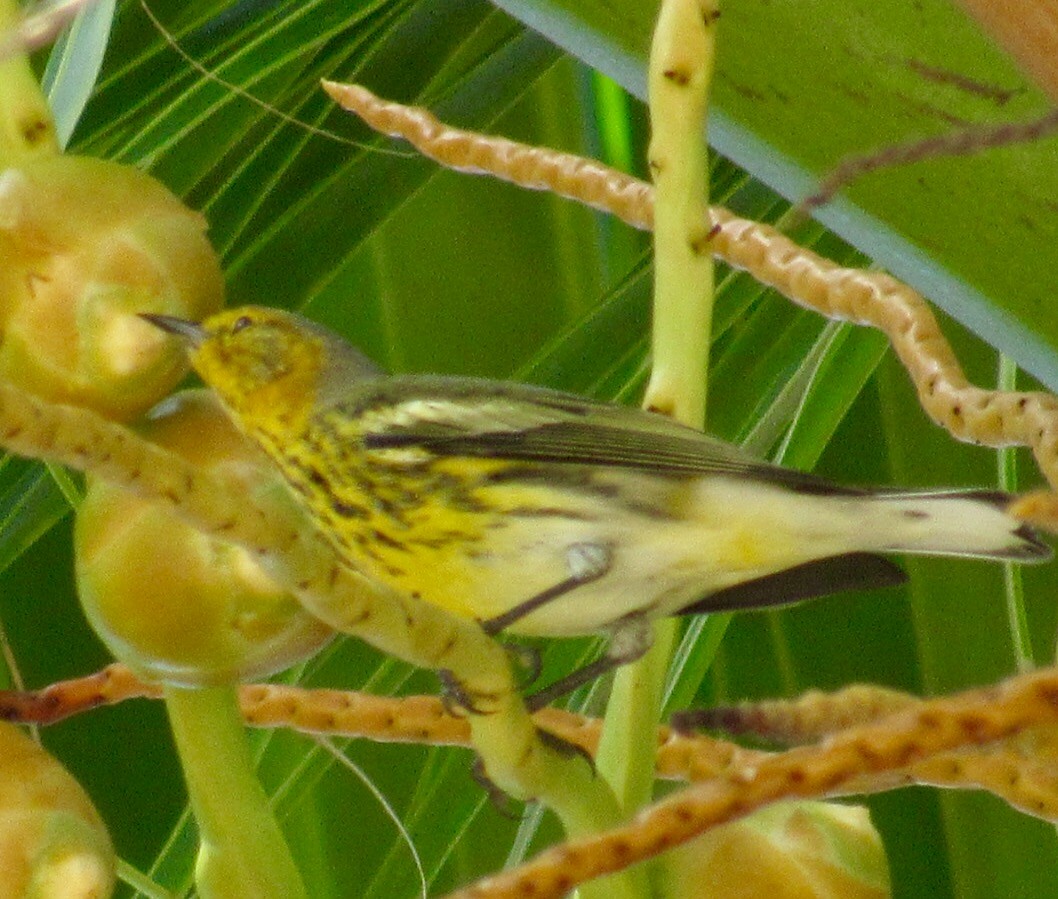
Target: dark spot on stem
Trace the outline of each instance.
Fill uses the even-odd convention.
[[[685,86],[690,82],[691,76],[689,72],[682,68],[673,68],[664,70],[663,76],[666,80],[670,81],[679,86]]]

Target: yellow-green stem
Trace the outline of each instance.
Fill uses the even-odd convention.
[[[523,701],[514,691],[508,691],[503,698],[497,697],[488,714],[472,714],[468,716],[473,744],[486,763],[486,772],[493,774],[489,762],[496,759],[518,759],[516,782],[500,782],[501,788],[532,786],[534,798],[542,802],[558,816],[568,837],[575,838],[609,829],[622,821],[621,810],[606,780],[597,776],[588,761],[567,748],[556,748],[542,740],[528,716]],[[641,899],[646,896],[642,871],[634,869],[606,877],[586,888],[581,894],[582,899],[597,897],[608,899]]]
[[[713,299],[713,276],[708,189],[708,160],[705,130],[708,91],[713,65],[716,12],[711,0],[664,0],[652,44],[649,74],[652,134],[648,158],[655,185],[654,237],[655,263],[652,373],[644,405],[698,428],[705,424],[706,385]]]
[[[234,686],[193,690],[165,687],[164,697],[201,840],[195,878],[201,899],[308,899],[305,887],[269,805],[268,799],[255,774]]]
[[[1006,605],[1009,625],[1018,672],[1027,673],[1035,668],[1027,614],[1025,606],[1021,566],[1008,562],[1003,565]],[[1014,447],[1004,447],[997,450],[998,484],[1000,489],[1010,493],[1017,493],[1016,453]],[[1010,357],[1000,354],[997,389],[1011,392],[1016,390],[1017,366]]]
[[[59,149],[53,120],[47,102],[33,73],[27,55],[18,51],[17,41],[12,41],[12,30],[20,21],[19,8],[15,0],[0,0],[0,170],[16,165],[36,156],[58,153]]]
[[[704,427],[707,370],[713,299],[713,274],[708,211],[708,161],[705,128],[708,93],[713,66],[716,7],[710,0],[663,0],[654,36],[648,74],[653,134],[649,154],[656,189],[654,242],[655,256],[652,376],[643,405],[695,427]],[[610,783],[627,815],[651,799],[654,779],[655,730],[660,714],[665,677],[676,640],[676,622],[664,621],[654,626],[654,645],[642,660],[617,672],[597,760],[599,771]]]
[[[635,663],[623,667],[615,676],[597,757],[597,766],[616,794],[626,817],[651,800],[655,780],[654,757],[665,677],[674,651],[677,635],[675,621],[663,621],[654,626],[654,642],[646,655]]]

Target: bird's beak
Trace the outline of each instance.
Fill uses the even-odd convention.
[[[163,330],[182,338],[193,348],[198,347],[206,337],[206,330],[198,323],[171,316],[143,313],[138,316]]]

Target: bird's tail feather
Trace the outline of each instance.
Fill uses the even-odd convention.
[[[878,550],[916,554],[947,555],[1041,563],[1052,556],[1052,549],[1043,542],[1033,528],[1009,514],[1007,510],[1014,497],[998,491],[930,492],[886,493],[878,496],[878,511],[887,517],[896,516],[887,530],[895,535],[892,544],[881,546]]]

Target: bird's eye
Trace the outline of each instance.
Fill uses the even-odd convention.
[[[231,327],[231,333],[235,334],[248,327],[252,324],[252,319],[247,316],[242,316],[235,320]]]

